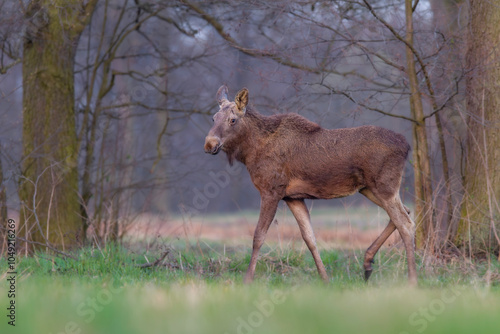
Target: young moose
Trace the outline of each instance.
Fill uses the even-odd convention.
[[[324,281],[328,283],[328,276],[319,254],[304,199],[327,199],[343,197],[359,192],[386,211],[391,220],[382,233],[367,250],[364,261],[365,280],[371,276],[373,259],[380,247],[396,228],[399,232],[406,248],[409,283],[414,285],[418,282],[414,254],[414,224],[410,218],[408,209],[401,202],[399,192],[404,166],[410,147],[403,136],[387,129],[373,126],[328,130],[296,114],[283,114],[266,117],[260,114],[249,106],[249,91],[244,87],[236,96],[233,103],[227,99],[228,88],[222,85],[215,96],[221,109],[213,116],[214,124],[205,140],[204,151],[214,155],[221,150],[227,153],[230,164],[237,160],[245,164],[253,182],[261,196],[261,207],[258,223],[254,235],[252,256],[245,278],[246,284],[253,280],[259,251],[274,217],[280,200],[285,201],[296,219],[303,238],[313,256],[319,274]]]

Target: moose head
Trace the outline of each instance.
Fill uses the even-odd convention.
[[[219,105],[219,110],[213,117],[213,121],[214,123],[205,140],[204,148],[206,153],[217,154],[221,149],[225,151],[225,148],[230,146],[231,143],[238,139],[240,124],[245,115],[248,102],[248,89],[244,88],[237,93],[234,102],[230,102],[227,97],[228,89],[224,84],[217,90],[216,99]]]

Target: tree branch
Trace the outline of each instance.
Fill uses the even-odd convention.
[[[207,13],[198,6],[186,0],[181,0],[184,4],[197,13],[208,23],[212,26],[221,37],[229,43],[229,45],[243,53],[250,56],[269,58],[283,65],[293,68],[306,71],[311,73],[318,74],[322,72],[320,69],[311,67],[293,62],[289,60],[279,56],[275,53],[269,51],[263,50],[246,48],[242,46],[227,33],[224,31],[224,27],[218,22],[218,20]]]
[[[230,46],[244,54],[254,57],[260,57],[272,59],[281,65],[315,74],[327,73],[346,77],[350,75],[355,76],[379,86],[386,87],[390,86],[377,82],[376,82],[366,76],[355,71],[341,72],[327,69],[320,67],[312,67],[294,62],[290,60],[280,56],[276,53],[270,51],[257,49],[252,49],[244,47],[241,45],[227,33],[225,32],[224,28],[217,19],[211,16],[198,6],[186,0],[182,0],[183,3],[202,17],[206,22],[212,26],[215,30]],[[391,62],[387,59],[378,54],[374,54],[388,64],[401,70],[401,66],[398,65]]]
[[[5,74],[11,68],[15,66],[21,62],[21,58],[17,58],[16,60],[11,63],[5,66],[1,67],[0,68],[0,75]]]
[[[412,7],[412,12],[415,12],[417,6],[419,2],[419,0],[416,0]]]
[[[435,114],[444,109],[449,102],[456,96],[459,94],[459,80],[454,81],[456,85],[456,89],[454,93],[449,96],[448,97],[442,104],[440,107],[435,106],[433,111],[430,114],[423,117],[424,120],[435,115]]]
[[[402,115],[393,114],[382,110],[381,109],[369,106],[363,103],[358,101],[348,93],[344,91],[339,91],[327,86],[323,84],[320,84],[324,87],[330,90],[332,94],[337,94],[345,96],[348,99],[352,102],[366,109],[374,111],[384,115],[396,118],[398,118],[402,119],[416,123],[418,123],[417,120],[413,119],[413,118]]]

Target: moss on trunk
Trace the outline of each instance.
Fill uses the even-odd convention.
[[[468,45],[466,58],[467,66],[470,72],[466,82],[467,95],[468,127],[468,135],[465,178],[465,194],[461,220],[459,226],[456,243],[467,248],[473,253],[490,253],[498,250],[500,242],[498,235],[500,231],[500,133],[499,129],[500,119],[500,46],[500,0],[484,1],[475,0],[470,2]]]
[[[79,214],[79,204],[77,158],[78,151],[76,132],[74,100],[74,59],[79,37],[91,14],[95,3],[84,6],[82,1],[46,1],[32,1],[26,15],[30,22],[30,28],[26,33],[23,49],[23,174],[20,187],[20,197],[22,202],[21,215],[22,228],[19,235],[35,242],[46,243],[46,238],[51,245],[67,249],[79,244],[82,240],[82,221]]]

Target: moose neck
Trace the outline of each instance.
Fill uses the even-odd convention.
[[[239,131],[239,135],[230,144],[226,146],[226,153],[230,164],[233,164],[235,159],[246,165],[248,156],[249,157],[254,155],[265,137],[267,137],[270,133],[274,132],[279,124],[271,117],[267,117],[260,114],[251,108],[248,108],[245,115],[241,120],[241,131]]]

